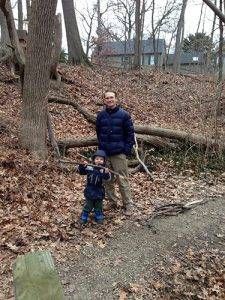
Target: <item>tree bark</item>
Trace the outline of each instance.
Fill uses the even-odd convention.
[[[22,145],[29,150],[41,158],[45,158],[47,154],[46,134],[47,130],[47,95],[49,87],[51,58],[52,53],[54,20],[56,10],[57,0],[50,0],[46,1],[38,0],[32,0],[31,17],[29,27],[29,32],[27,46],[24,87],[23,92],[21,138]]]
[[[90,65],[90,63],[86,55],[83,50],[80,37],[75,12],[73,0],[62,0],[62,3],[64,18],[66,30],[67,41],[68,47],[68,59],[71,64],[76,65],[84,64],[85,65]]]
[[[141,23],[140,4],[140,0],[136,0],[135,18],[135,33],[134,50],[134,57],[133,68],[136,69],[140,69],[141,65],[141,28]]]
[[[180,16],[178,23],[176,38],[175,49],[173,65],[173,71],[175,72],[179,72],[180,70],[180,61],[182,45],[183,41],[184,25],[184,20],[185,12],[188,0],[183,0]]]
[[[19,30],[23,30],[23,9],[22,0],[18,0],[18,28]]]

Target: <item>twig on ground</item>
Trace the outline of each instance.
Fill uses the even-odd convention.
[[[140,159],[138,151],[138,145],[136,135],[134,135],[135,140],[135,144],[134,148],[136,156],[138,160],[143,167],[146,172],[149,176],[150,180],[153,181],[153,178],[150,172],[147,167],[141,159]]]
[[[196,200],[189,202],[185,204],[179,203],[172,203],[160,206],[156,208],[155,209],[150,217],[147,221],[146,224],[149,228],[153,227],[153,223],[152,225],[153,220],[159,217],[166,216],[175,216],[181,213],[183,213],[198,205],[203,204],[207,202],[207,200],[203,199],[201,200]]]

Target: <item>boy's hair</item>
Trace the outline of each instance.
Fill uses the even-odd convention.
[[[106,90],[103,95],[105,98],[105,94],[108,93],[114,93],[116,99],[117,97],[117,92],[116,92],[112,90]]]

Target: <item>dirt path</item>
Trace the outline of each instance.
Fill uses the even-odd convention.
[[[65,265],[60,265],[59,269],[68,299],[118,299],[116,292],[119,286],[137,282],[145,276],[153,276],[158,264],[163,261],[166,263],[170,261],[170,256],[179,255],[191,246],[204,247],[220,247],[225,245],[225,239],[221,240],[221,236],[225,235],[225,199],[216,199],[200,205],[184,214],[172,217],[154,220],[155,233],[146,226],[135,227],[132,222],[127,222],[118,232],[115,238],[111,239],[105,248],[102,249],[85,246],[79,258],[73,261],[68,261]]]

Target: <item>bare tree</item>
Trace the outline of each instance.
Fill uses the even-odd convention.
[[[7,25],[5,16],[0,8],[0,20],[1,32],[0,51],[0,62],[6,64],[10,69],[12,73],[14,73],[14,69],[12,61],[13,57],[13,55],[12,48],[10,48],[11,44]]]
[[[20,76],[22,85],[24,84],[23,83],[25,59],[24,53],[22,48],[20,45],[15,25],[12,8],[11,5],[10,0],[0,0],[0,7],[6,19],[6,22],[10,39],[11,45],[13,52],[13,61],[18,64],[20,71]]]
[[[26,0],[26,5],[27,19],[28,23],[30,19],[31,4],[31,0]]]
[[[178,23],[176,37],[175,50],[173,64],[173,68],[174,72],[179,72],[180,70],[180,61],[182,45],[183,41],[184,29],[184,20],[185,12],[188,0],[183,0],[180,16]]]
[[[46,137],[47,125],[47,96],[50,78],[50,73],[51,57],[53,41],[53,32],[54,22],[57,0],[50,0],[46,1],[38,0],[32,0],[31,15],[29,26],[29,32],[27,46],[24,86],[23,91],[21,138],[22,145],[42,158],[46,157],[47,153]]]
[[[18,0],[18,5],[17,3],[18,9],[18,28],[19,30],[23,30],[23,7],[22,0]]]
[[[225,15],[214,3],[210,0],[203,0],[214,12],[222,21],[224,24],[225,22]]]
[[[62,3],[64,18],[66,30],[67,41],[68,47],[68,58],[70,63],[74,65],[84,64],[89,65],[90,65],[90,63],[86,55],[83,50],[80,37],[75,12],[73,0],[62,0]]]
[[[196,32],[198,33],[199,31],[200,26],[202,18],[203,9],[204,5],[204,2],[202,2],[201,7],[201,9],[198,23]]]
[[[141,28],[141,5],[140,0],[136,0],[135,17],[135,32],[134,51],[134,57],[133,68],[135,69],[139,69],[141,65],[141,54],[142,56],[141,49],[141,39],[142,35]]]
[[[126,56],[129,48],[132,35],[134,29],[135,21],[135,0],[119,0],[115,1],[111,1],[111,6],[117,22],[114,26],[119,24],[119,29],[118,31],[122,33],[120,35],[116,34],[114,29],[114,35],[113,37],[117,36],[118,41],[124,41],[124,53],[125,59],[124,63],[126,68],[127,63],[130,67],[131,65],[131,60],[130,56]],[[144,20],[142,18],[141,22],[143,23]],[[122,24],[122,28],[120,27]]]
[[[212,25],[211,34],[211,39],[213,43],[214,32],[215,33],[216,18],[216,14],[214,12],[214,16]],[[215,7],[217,4],[217,0],[215,0],[214,3]]]
[[[152,1],[151,26],[151,31],[148,31],[150,36],[151,37],[152,37],[153,44],[154,58],[154,64],[156,68],[157,66],[157,51],[158,45],[156,42],[156,38],[160,36],[161,31],[167,32],[169,31],[173,38],[174,32],[174,23],[172,27],[171,26],[171,18],[175,19],[177,18],[173,15],[177,13],[180,5],[176,0],[167,0],[163,8],[159,14],[159,9],[156,9],[155,0]],[[158,17],[155,21],[155,14],[156,10],[159,15]]]
[[[61,48],[62,42],[62,26],[61,15],[59,12],[55,17],[54,27],[53,36],[53,43],[52,56],[51,69],[51,73],[50,75],[51,79],[55,79],[59,81],[60,81],[61,78],[58,72],[58,69],[57,69],[60,57],[60,55],[62,47]]]
[[[86,50],[85,52],[87,56],[88,57],[90,49],[93,44],[91,42],[91,38],[93,27],[94,20],[96,13],[96,9],[94,6],[91,12],[88,6],[87,8],[86,10],[86,14],[77,10],[76,8],[76,11],[80,14],[82,21],[83,27],[86,34],[86,39],[85,37],[84,41],[86,44]]]
[[[218,63],[219,67],[219,71],[218,78],[219,82],[222,82],[223,76],[223,46],[224,42],[223,35],[223,23],[221,19],[219,21],[219,29],[220,33],[219,38],[219,44],[218,59],[219,59]],[[220,4],[219,6],[222,13],[223,10],[223,0],[220,0]]]

